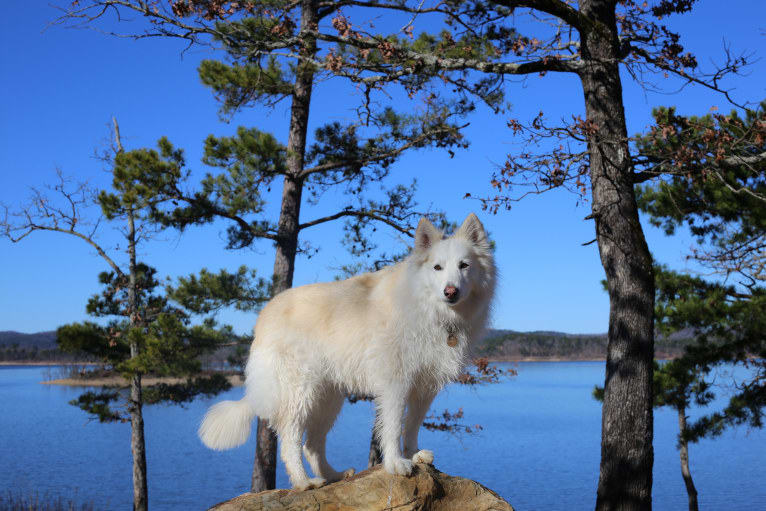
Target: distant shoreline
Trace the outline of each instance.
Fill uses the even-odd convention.
[[[491,362],[562,362],[589,362],[606,361],[605,357],[598,358],[588,357],[537,357],[533,356],[527,357],[484,357],[478,356],[475,358],[486,358]],[[0,366],[78,366],[76,365],[91,366],[100,364],[93,362],[71,362],[49,361],[0,361]]]
[[[490,356],[486,357],[490,362],[495,363],[501,362],[505,363],[522,362],[605,362],[607,357],[563,357],[549,356],[505,357]],[[98,363],[92,362],[71,362],[49,361],[0,361],[0,366],[75,366],[80,365],[89,366],[98,365]],[[657,353],[656,359],[663,360],[675,358],[675,355],[664,353]],[[479,356],[475,358],[483,358]]]
[[[93,387],[114,386],[122,388],[128,388],[129,382],[120,376],[109,376],[111,377],[89,378],[82,379],[78,378],[66,378],[43,381],[38,383],[45,385],[58,385],[80,387]],[[186,379],[174,377],[144,377],[141,384],[148,385],[155,385],[160,383],[171,384],[183,383]],[[233,386],[241,386],[243,382],[239,375],[227,375],[228,382]]]
[[[120,376],[109,376],[111,377],[89,378],[84,379],[76,378],[62,378],[38,382],[44,385],[56,385],[78,387],[91,387],[114,386],[127,389],[129,382]],[[536,363],[551,362],[555,363],[570,362],[605,362],[606,358],[580,357],[487,357],[491,363]],[[1,361],[0,366],[57,366],[98,365],[92,362],[68,362],[46,361],[17,361],[13,362]],[[154,385],[160,383],[174,384],[184,382],[184,378],[156,377],[144,377],[142,382],[146,385]],[[238,375],[229,375],[228,379],[232,386],[241,386],[243,382]],[[675,357],[660,353],[657,360],[671,359]]]
[[[88,366],[97,365],[99,364],[94,362],[50,361],[0,361],[0,366],[15,366],[13,365],[22,366],[69,366],[86,365]]]

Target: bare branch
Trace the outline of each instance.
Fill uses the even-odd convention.
[[[4,214],[3,219],[0,223],[0,234],[15,243],[20,241],[36,231],[47,231],[58,232],[74,236],[82,240],[95,249],[99,256],[119,275],[123,275],[122,270],[95,239],[95,231],[100,222],[100,218],[94,223],[92,229],[85,230],[81,228],[92,225],[84,221],[84,213],[82,209],[93,203],[93,191],[89,189],[85,183],[79,183],[73,192],[66,189],[67,180],[63,176],[61,172],[57,171],[59,183],[51,188],[62,196],[67,206],[67,210],[58,207],[37,189],[32,190],[33,196],[30,204],[15,213],[10,213],[7,206],[3,204]]]
[[[114,129],[115,138],[116,152],[121,153],[125,151],[122,145],[120,134],[119,126],[117,121],[114,115],[112,118]]]

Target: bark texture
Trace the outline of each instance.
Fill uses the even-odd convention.
[[[304,181],[303,174],[307,132],[314,73],[312,66],[301,63],[293,87],[287,154],[288,173],[284,179],[273,273],[274,283],[273,291],[275,295],[292,286],[298,242],[301,199]],[[257,429],[257,443],[251,485],[252,491],[257,492],[276,488],[277,436],[269,426],[267,420],[259,419]],[[310,30],[315,30],[318,23],[317,5],[315,0],[303,0],[301,4],[301,18],[300,27],[303,45],[299,52],[303,55],[313,57],[317,50],[316,41],[305,34]]]
[[[678,411],[679,430],[681,439],[680,444],[680,459],[682,474],[687,491],[688,497],[689,511],[698,511],[698,495],[690,472],[688,452],[688,442],[683,438],[687,428],[685,410],[682,406]]]
[[[651,257],[639,220],[635,197],[620,76],[614,0],[582,0],[580,10],[590,18],[598,21],[598,26],[583,33],[582,49],[585,65],[580,75],[584,93],[587,119],[598,128],[588,141],[593,199],[592,210],[601,261],[607,278],[610,307],[604,401],[602,411],[601,461],[596,510],[651,510],[653,451],[653,402],[652,387],[654,283]]]
[[[132,477],[133,481],[133,511],[146,511],[148,507],[148,494],[146,456],[144,430],[144,423],[142,413],[142,383],[140,374],[135,374],[131,377],[129,411],[131,422],[131,449],[133,461]],[[128,213],[128,225],[129,285],[128,293],[129,319],[132,327],[138,326],[139,319],[137,299],[137,288],[136,231],[134,214],[132,208]],[[130,344],[131,358],[136,358],[139,354],[139,346],[133,340]],[[119,134],[117,140],[119,145]]]
[[[129,408],[131,420],[131,448],[133,460],[133,511],[146,511],[148,507],[147,470],[144,431],[144,423],[142,413],[142,387],[140,374],[132,377],[130,392],[130,403]]]

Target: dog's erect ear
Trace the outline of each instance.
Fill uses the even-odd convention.
[[[482,224],[478,218],[474,213],[468,214],[468,216],[455,234],[455,236],[464,238],[476,246],[483,248],[489,248],[489,241],[485,230]]]
[[[443,238],[443,233],[432,224],[426,217],[422,217],[419,222],[415,234],[415,250],[426,250],[432,246],[436,242]]]

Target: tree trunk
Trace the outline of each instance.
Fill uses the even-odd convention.
[[[689,466],[688,449],[688,443],[685,438],[686,424],[685,407],[677,408],[680,436],[680,458],[682,474],[687,491],[688,497],[689,511],[698,511],[698,496],[697,491],[694,485]]]
[[[300,205],[304,182],[302,175],[306,145],[306,138],[314,74],[313,67],[309,64],[301,64],[298,70],[293,88],[287,155],[288,174],[284,177],[284,181],[273,275],[273,295],[277,294],[292,286],[298,242]],[[257,427],[257,443],[251,485],[251,491],[256,492],[276,488],[277,437],[265,419],[259,419]],[[303,0],[301,7],[301,32],[316,29],[318,22],[317,7],[314,0]],[[301,55],[313,56],[316,52],[316,43],[313,37],[302,36],[303,46],[300,50]]]
[[[147,470],[144,431],[144,424],[142,414],[142,391],[141,374],[136,374],[131,378],[130,401],[129,409],[131,420],[131,448],[133,460],[133,511],[146,511],[148,507]],[[131,345],[131,352],[133,352],[133,345]]]
[[[618,45],[614,2],[607,0],[582,0],[580,7],[584,14],[600,22],[603,28],[584,32],[582,50],[586,65],[580,76],[584,91],[587,120],[597,127],[597,131],[588,137],[588,144],[592,190],[592,215],[595,220],[600,257],[607,279],[610,302],[606,372],[602,418],[601,460],[596,510],[651,510],[653,452],[653,400],[652,389],[654,281],[651,258],[639,220],[634,190],[618,61]]]
[[[133,511],[146,511],[148,507],[147,473],[144,428],[142,412],[142,384],[140,372],[131,377],[130,400],[128,408],[131,419],[131,449],[133,460]],[[129,288],[128,293],[129,318],[131,327],[137,327],[139,320],[137,298],[136,242],[135,221],[132,208],[128,213]],[[135,341],[130,342],[131,360],[139,355],[139,347]]]
[[[277,243],[273,274],[274,283],[273,294],[277,294],[292,286],[298,238],[298,224],[302,187],[302,183],[286,175],[284,183],[282,202],[279,224],[279,234],[280,238]],[[257,422],[257,443],[251,483],[251,491],[257,492],[276,488],[276,480],[277,450],[278,446],[276,433],[270,428],[267,420],[259,418]]]

